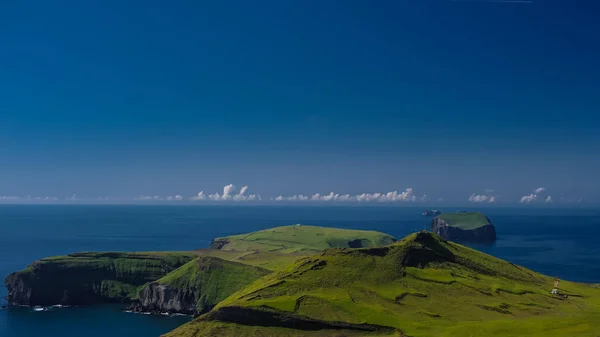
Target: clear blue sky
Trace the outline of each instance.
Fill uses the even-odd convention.
[[[342,193],[384,192],[414,187],[415,193],[460,200],[489,188],[507,201],[514,201],[542,186],[555,197],[583,198],[600,201],[600,39],[600,4],[595,1],[535,0],[531,3],[425,0],[379,1],[244,1],[37,1],[3,1],[0,6],[0,195],[80,196],[192,195],[200,191],[220,191],[225,184],[248,185],[252,192],[267,196],[337,192]]]

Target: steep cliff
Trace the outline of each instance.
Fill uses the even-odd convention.
[[[496,241],[496,233],[495,228],[487,216],[478,212],[462,212],[458,213],[445,213],[433,219],[431,225],[431,231],[445,239],[455,241],[471,242],[492,243]]]
[[[8,290],[7,302],[12,305],[46,305],[61,304],[76,305],[107,302],[121,302],[128,301],[133,297],[137,296],[137,288],[145,283],[153,281],[165,275],[195,258],[195,254],[187,253],[78,253],[65,256],[51,257],[35,261],[24,270],[10,274],[4,281]]]
[[[257,279],[271,273],[265,269],[240,263],[228,261],[213,257],[200,257],[186,264],[162,278],[145,286],[139,293],[139,299],[132,307],[133,311],[182,313],[189,314],[201,314],[211,309],[218,303],[236,291],[241,289]]]

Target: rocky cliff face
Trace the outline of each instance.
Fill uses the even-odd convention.
[[[172,254],[100,253],[79,253],[66,256],[43,259],[33,263],[24,270],[9,275],[5,280],[5,284],[8,290],[7,302],[12,305],[52,305],[56,304],[71,305],[77,305],[110,302],[127,302],[135,295],[139,286],[158,279],[194,258],[193,254]]]
[[[147,285],[140,291],[138,300],[129,309],[138,312],[165,313],[179,313],[196,315],[204,313],[210,310],[221,301],[257,279],[271,273],[268,270],[261,268],[240,263],[228,261],[213,257],[200,257],[186,264],[180,268],[160,279]]]
[[[490,223],[477,228],[465,230],[454,226],[450,226],[446,221],[438,217],[437,217],[432,220],[431,227],[431,231],[447,240],[468,242],[491,243],[496,242],[496,233],[494,225]]]
[[[200,292],[196,289],[190,291],[190,289],[175,288],[168,285],[161,284],[156,282],[152,282],[143,288],[139,295],[139,300],[135,301],[129,309],[135,312],[148,312],[156,314],[161,313],[177,313],[193,315],[197,314],[196,307],[196,302]]]
[[[213,239],[209,247],[211,249],[215,249],[219,250],[226,246],[229,242],[229,240],[225,238],[221,238],[217,239]]]

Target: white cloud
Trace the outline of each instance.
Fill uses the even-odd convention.
[[[179,195],[174,195],[176,196],[167,196],[166,200],[173,201],[180,201],[184,199],[183,196]]]
[[[540,187],[534,190],[535,195],[536,194],[538,194],[545,191],[547,189],[543,187]]]
[[[471,202],[478,203],[486,202],[489,198],[487,195],[480,195],[472,194],[469,198],[468,200]]]
[[[223,187],[223,192],[222,197],[221,195],[222,200],[227,200],[231,199],[232,196],[231,195],[234,191],[235,190],[235,186],[232,184],[230,184]],[[218,196],[218,192],[214,195]]]
[[[207,198],[207,197],[202,190],[197,195],[190,198],[190,199],[195,201],[202,200],[206,200]]]
[[[307,201],[344,202],[348,201],[361,202],[389,202],[408,201],[413,202],[417,200],[417,197],[414,193],[412,188],[407,188],[406,190],[401,192],[395,191],[384,193],[364,193],[355,195],[345,194],[340,194],[333,192],[323,195],[319,193],[314,194],[310,197],[302,195],[302,194],[290,196],[279,196],[274,199],[276,201]],[[423,201],[429,199],[425,194],[418,199]]]
[[[142,195],[140,196],[135,198],[135,200],[146,201],[158,200],[162,200],[163,199],[159,196],[152,196]]]
[[[20,200],[21,198],[17,196],[0,196],[0,200],[11,201],[16,200]]]
[[[537,194],[529,194],[531,195],[522,196],[519,202],[522,203],[530,203],[535,201],[536,199],[537,201]]]
[[[195,196],[194,196],[189,199],[196,201],[208,200],[217,201],[227,201],[231,200],[236,201],[248,201],[261,200],[260,195],[256,194],[245,194],[248,190],[248,186],[243,186],[240,191],[236,193],[236,187],[232,184],[224,186],[222,194],[217,193],[207,195],[202,191]]]
[[[233,197],[234,200],[246,200],[247,197],[252,197],[252,195],[246,196],[245,194],[248,189],[248,186],[243,186],[240,190],[238,194]],[[251,198],[250,200],[252,200]]]
[[[309,200],[309,197],[299,194],[300,195],[295,195],[290,197],[286,197],[281,195],[276,197],[274,200],[277,201],[304,201]]]
[[[553,201],[552,197],[550,196],[548,196],[545,201],[545,203],[552,203]]]
[[[469,202],[476,203],[485,203],[483,202],[494,203],[495,201],[495,197],[482,194],[472,194],[468,199]]]

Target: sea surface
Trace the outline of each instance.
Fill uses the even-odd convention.
[[[254,231],[275,226],[297,224],[328,226],[344,228],[378,230],[399,238],[426,227],[431,219],[420,215],[422,209],[413,207],[239,206],[161,206],[151,205],[129,206],[83,205],[0,205],[0,278],[4,279],[9,273],[23,268],[36,259],[82,251],[140,251],[185,250],[206,247],[214,237]],[[574,281],[600,283],[600,209],[560,209],[490,208],[481,210],[489,216],[497,228],[498,240],[494,246],[472,246],[485,252],[543,273]],[[156,337],[186,322],[189,318],[154,316],[124,313],[119,305],[55,308],[40,312],[25,307],[0,309],[0,337],[82,337]],[[6,288],[0,285],[0,298],[6,296]],[[1,298],[0,306],[7,303]]]

